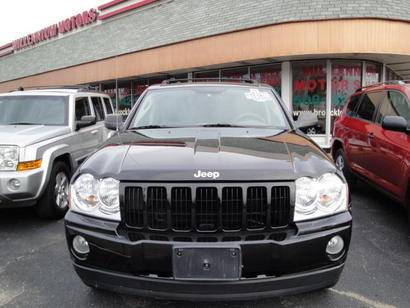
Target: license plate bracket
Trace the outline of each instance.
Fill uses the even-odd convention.
[[[173,270],[174,278],[178,280],[216,281],[228,281],[239,280],[241,276],[241,251],[240,246],[219,247],[209,246],[187,246],[173,246]]]

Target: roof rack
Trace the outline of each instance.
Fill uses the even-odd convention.
[[[89,87],[91,86],[79,85],[54,85],[52,86],[38,86],[24,87],[20,87],[16,90],[14,91],[36,90],[50,90],[59,89],[74,90],[78,90],[78,92],[91,91],[95,91]]]
[[[222,77],[220,78],[193,78],[179,79],[175,79],[173,78],[162,81],[161,85],[167,85],[179,83],[186,83],[205,82],[235,82],[244,83],[258,85],[260,84],[259,81],[251,79],[245,78],[232,78]]]
[[[371,87],[376,87],[384,85],[401,85],[410,84],[410,80],[388,80],[388,81],[372,84],[367,86],[361,87],[356,90],[356,92],[359,92],[363,90],[364,89],[373,88]]]

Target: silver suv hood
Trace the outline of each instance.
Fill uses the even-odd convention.
[[[67,126],[55,126],[33,125],[0,125],[0,145],[16,145],[20,147],[24,147],[33,144],[65,134],[70,133],[71,129]]]

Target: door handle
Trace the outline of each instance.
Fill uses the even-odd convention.
[[[374,133],[370,132],[372,133],[368,133],[368,137],[372,139],[373,137],[374,139]]]
[[[92,136],[93,135],[96,135],[99,131],[98,130],[95,130],[91,131]]]

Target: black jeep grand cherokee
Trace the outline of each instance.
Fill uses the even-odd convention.
[[[326,154],[297,128],[312,124],[293,122],[280,98],[271,87],[255,83],[196,82],[180,83],[167,82],[147,89],[136,104],[121,130],[83,164],[73,177],[70,194],[70,210],[65,218],[66,234],[75,269],[85,284],[92,287],[149,296],[188,300],[224,300],[258,298],[301,292],[329,287],[336,283],[343,268],[350,240],[352,219],[350,212],[348,187],[344,178]],[[118,116],[112,116],[106,120],[107,128],[115,129]]]

